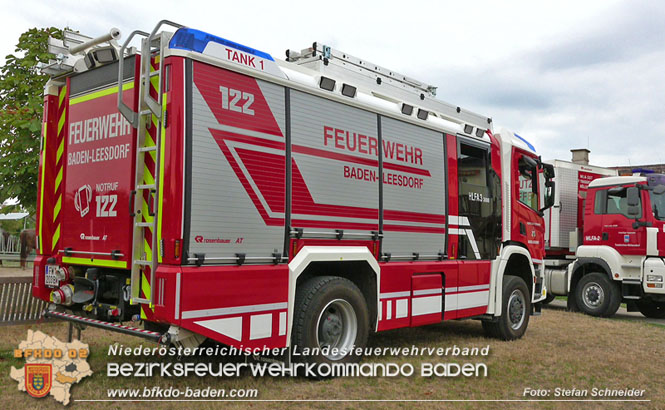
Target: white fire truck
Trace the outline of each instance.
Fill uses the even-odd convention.
[[[548,293],[545,303],[551,302],[555,296],[567,296],[567,308],[596,316],[613,316],[622,302],[626,302],[629,311],[639,311],[647,317],[660,318],[665,317],[665,292],[663,285],[665,270],[663,263],[664,226],[661,215],[665,215],[665,178],[661,175],[650,175],[646,177],[618,176],[616,170],[589,165],[587,159],[581,162],[553,161],[557,189],[553,206],[545,212],[546,232],[545,281]]]
[[[543,299],[544,224],[541,211],[552,202],[552,167],[541,162],[529,143],[505,129],[493,134],[491,119],[436,99],[434,87],[318,43],[299,52],[289,50],[283,62],[264,52],[203,32],[162,20],[151,33],[134,31],[121,47],[113,43],[118,31],[92,40],[68,33],[63,41],[50,40],[58,58],[41,68],[52,76],[45,89],[44,128],[40,167],[38,215],[39,255],[35,260],[33,294],[52,303],[48,316],[140,336],[165,343],[194,346],[207,339],[243,349],[297,347],[318,348],[321,353],[306,359],[320,363],[356,360],[350,349],[365,346],[369,333],[463,318],[479,318],[486,332],[501,339],[521,338]],[[520,178],[536,181],[527,195],[519,195]],[[120,324],[131,319],[144,321],[144,329]],[[139,51],[128,46],[134,38],[142,38]],[[172,26],[176,32],[160,31],[163,26]]]

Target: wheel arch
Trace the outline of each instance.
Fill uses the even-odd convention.
[[[509,245],[504,247],[498,260],[497,269],[493,271],[490,287],[490,306],[488,306],[488,313],[498,317],[502,314],[503,278],[506,275],[516,276],[523,279],[529,291],[529,297],[531,301],[534,293],[534,278],[536,275],[533,265],[532,259],[527,249],[516,245]]]
[[[569,277],[568,290],[568,295],[572,294],[579,281],[584,275],[595,272],[605,273],[611,281],[613,281],[612,272],[609,264],[603,259],[595,257],[579,257],[572,265]]]
[[[358,287],[365,298],[369,310],[370,328],[376,330],[378,323],[377,318],[379,303],[380,268],[378,263],[367,247],[346,247],[342,246],[328,247],[304,246],[289,264],[289,268],[287,337],[286,346],[290,346],[293,324],[295,297],[297,287],[312,277],[321,276],[336,276],[348,279]]]

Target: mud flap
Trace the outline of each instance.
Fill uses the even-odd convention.
[[[567,298],[567,310],[573,312],[578,312],[579,308],[576,301],[574,293],[575,289],[571,289],[571,293],[570,291]]]
[[[541,316],[542,302],[539,302],[532,305],[532,309],[531,316]]]

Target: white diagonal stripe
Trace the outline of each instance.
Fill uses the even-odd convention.
[[[185,319],[199,318],[217,316],[255,312],[273,310],[286,309],[288,305],[286,301],[280,303],[262,304],[222,308],[187,311],[182,312],[182,318]]]

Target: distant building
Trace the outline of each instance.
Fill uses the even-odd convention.
[[[665,164],[652,164],[648,165],[638,165],[620,166],[606,167],[608,168],[617,170],[619,175],[630,175],[644,173],[660,173],[665,174]],[[589,158],[590,150],[583,148],[581,149],[571,149],[572,157],[571,162],[583,165],[589,165]]]
[[[650,165],[643,165],[623,166],[609,167],[612,169],[616,169],[620,175],[633,175],[633,173],[644,173],[642,172],[650,173],[652,172],[665,174],[665,164],[652,164]]]

